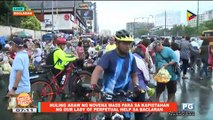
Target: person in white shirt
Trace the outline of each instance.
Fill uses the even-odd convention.
[[[171,45],[172,50],[174,51],[178,61],[179,66],[180,64],[180,48],[178,43],[172,42]]]
[[[192,51],[190,51],[190,63],[191,71],[195,71],[195,65],[198,63],[199,53]],[[193,40],[189,43],[191,44],[193,49],[198,50],[200,49],[200,47],[198,43],[198,41],[197,43],[195,39],[191,39]]]
[[[39,43],[35,43],[35,50],[32,56],[33,60],[33,63],[36,70],[37,68],[41,62],[42,58],[42,49],[40,48],[40,44]]]
[[[89,56],[90,57],[95,60],[95,58],[98,52],[97,52],[93,43],[91,41],[90,46],[88,50]]]
[[[67,42],[66,46],[65,46],[64,50],[66,54],[72,54],[73,50],[70,42]]]
[[[176,56],[178,61],[178,65],[180,66],[180,47],[178,43],[174,42],[171,43],[171,48],[174,52]],[[180,76],[179,74],[177,79],[180,80]]]

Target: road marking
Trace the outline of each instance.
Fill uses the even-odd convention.
[[[187,81],[187,82],[198,86],[203,89],[210,90],[212,89],[209,87],[204,86],[201,84],[191,80],[189,81]]]

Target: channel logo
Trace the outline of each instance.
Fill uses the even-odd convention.
[[[182,110],[185,111],[194,111],[195,110],[195,106],[194,103],[182,103]]]
[[[35,113],[37,112],[37,108],[30,108],[31,102],[32,104],[32,99],[30,95],[27,93],[23,93],[25,92],[21,93],[15,98],[16,100],[15,99],[14,104],[15,108],[12,108],[12,112],[17,113]]]
[[[14,7],[12,8],[13,14],[13,16],[34,16],[34,11],[30,10],[25,10],[25,7]]]

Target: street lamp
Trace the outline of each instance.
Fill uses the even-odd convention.
[[[147,23],[149,23],[149,19],[152,18],[153,19],[154,18],[153,15],[149,15],[148,17],[142,17],[147,19]]]
[[[196,25],[197,29],[197,35],[198,37],[199,32],[198,28],[199,30],[199,0],[197,0],[197,27]]]
[[[153,15],[149,15],[148,19],[148,23],[149,23],[149,19],[151,16],[152,20],[154,18]]]
[[[52,32],[54,32],[54,16],[53,18],[54,14],[53,9],[54,11],[53,6],[53,0],[52,1]]]

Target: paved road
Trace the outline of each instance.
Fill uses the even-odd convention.
[[[197,73],[190,73],[189,71],[189,74],[190,78],[186,80],[181,80],[178,82],[178,86],[176,94],[175,99],[179,105],[179,108],[181,108],[181,103],[194,103],[195,105],[195,116],[179,116],[177,117],[168,115],[168,113],[155,113],[147,120],[213,120],[213,114],[212,116],[213,110],[213,94],[212,87],[213,79],[212,75],[211,78],[202,80],[198,80],[197,77]],[[1,108],[0,112],[0,116],[2,120],[13,120],[11,115],[6,109],[7,102],[2,99],[5,96],[6,88],[4,88],[0,87],[0,99],[1,97],[0,104],[0,108]],[[51,113],[47,114],[45,113],[41,113],[43,114],[39,114],[33,115],[33,120],[66,120],[66,114],[64,113]],[[166,98],[166,94],[161,95],[161,99],[163,102]],[[8,78],[3,78],[7,87],[8,82]],[[73,120],[75,119],[73,116]]]
[[[177,91],[175,97],[175,102],[176,100],[179,106],[179,110],[183,109],[182,108],[182,103],[194,103],[195,107],[195,116],[172,116],[168,115],[168,113],[153,114],[149,119],[150,120],[213,120],[213,114],[212,116],[213,110],[213,95],[212,86],[213,80],[212,75],[210,78],[202,80],[199,80],[198,77],[197,73],[191,73],[189,74],[190,78],[185,80],[181,80],[178,82]],[[164,98],[163,94],[161,100],[165,99]]]

